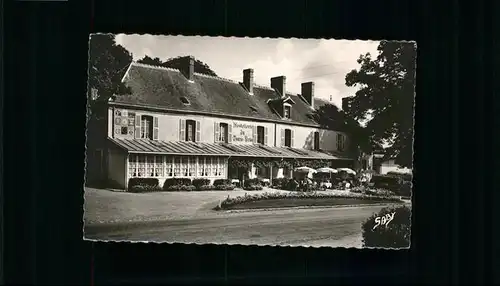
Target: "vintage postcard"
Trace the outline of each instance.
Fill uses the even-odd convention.
[[[180,243],[367,248],[409,248],[411,239],[411,210],[416,51],[416,42],[316,39],[254,38],[107,34],[92,34],[89,39],[88,99],[84,215],[84,240]]]

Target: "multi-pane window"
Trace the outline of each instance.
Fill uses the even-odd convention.
[[[172,177],[173,175],[173,161],[171,157],[167,157],[166,160],[166,172],[168,177]]]
[[[181,157],[175,157],[174,160],[174,176],[180,176],[181,174]]]
[[[291,106],[289,105],[284,105],[284,113],[283,117],[287,119],[291,118],[290,117],[291,110]]]
[[[154,177],[162,177],[164,176],[163,161],[164,157],[162,156],[155,156],[155,163],[154,161],[155,167]]]
[[[220,123],[220,129],[219,138],[219,142],[223,142],[228,143],[228,124],[226,123]]]
[[[261,144],[265,144],[265,139],[264,141],[265,135],[265,128],[262,126],[257,126],[257,143]]]
[[[291,131],[290,129],[285,129],[285,146],[289,147],[293,147],[291,145],[291,140],[292,136]]]
[[[130,177],[223,177],[225,174],[227,159],[216,157],[175,156],[153,155],[130,155],[128,172]]]
[[[319,132],[314,132],[314,150],[319,150]]]
[[[190,141],[194,142],[195,141],[196,129],[196,121],[192,120],[186,120],[186,135],[185,141]]]
[[[145,177],[146,175],[146,156],[144,155],[139,155],[138,158],[138,167],[137,176],[140,177]]]
[[[153,118],[150,116],[143,115],[142,117],[141,115],[141,138],[148,139],[153,139],[152,136],[152,131],[153,123],[152,125]]]

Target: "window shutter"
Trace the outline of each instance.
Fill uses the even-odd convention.
[[[291,135],[291,140],[290,147],[294,148],[294,131],[292,128],[290,133]]]
[[[200,142],[201,138],[201,128],[200,121],[196,121],[196,137],[195,141],[198,142]]]
[[[136,113],[135,120],[135,138],[141,138],[141,116],[137,114]]]
[[[254,144],[257,143],[257,128],[254,124],[252,127],[253,142]]]
[[[285,129],[282,128],[281,131],[281,146],[282,148],[285,144]]]
[[[218,122],[214,122],[214,142],[218,142],[219,140],[220,127]]]
[[[265,127],[264,130],[264,143],[265,145],[269,145],[268,142],[268,127]]]
[[[159,126],[158,117],[154,117],[153,120],[153,140],[158,140]]]
[[[186,121],[184,119],[180,119],[179,122],[179,141],[185,141],[186,137],[185,134],[185,125]]]
[[[232,143],[232,126],[233,125],[229,124],[226,126],[228,127],[228,131],[226,132],[228,132],[227,137],[228,135],[228,143]]]

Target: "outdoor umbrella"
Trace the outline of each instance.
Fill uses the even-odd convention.
[[[335,169],[327,167],[322,168],[316,170],[318,171],[316,172],[321,173],[335,173],[339,172]]]
[[[306,174],[308,178],[309,176],[309,174],[318,172],[314,169],[309,167],[303,166],[304,167],[299,167],[295,169],[295,173],[296,172],[304,174]]]
[[[337,171],[343,171],[349,174],[357,175],[355,174],[357,173],[353,170],[349,168],[338,168]]]

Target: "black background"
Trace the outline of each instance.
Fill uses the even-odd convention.
[[[5,1],[4,6],[4,93],[3,101],[4,143],[4,277],[6,283],[53,284],[122,284],[235,283],[284,284],[407,283],[498,283],[499,237],[492,206],[498,199],[498,188],[492,183],[498,173],[496,144],[498,131],[495,96],[498,79],[499,49],[498,44],[497,1],[341,1],[214,1],[69,1],[69,2]],[[85,105],[88,37],[90,32],[115,32],[165,34],[356,39],[417,40],[418,45],[415,144],[415,190],[413,213],[412,247],[410,251],[286,248],[201,245],[102,243],[83,242],[82,236]]]

